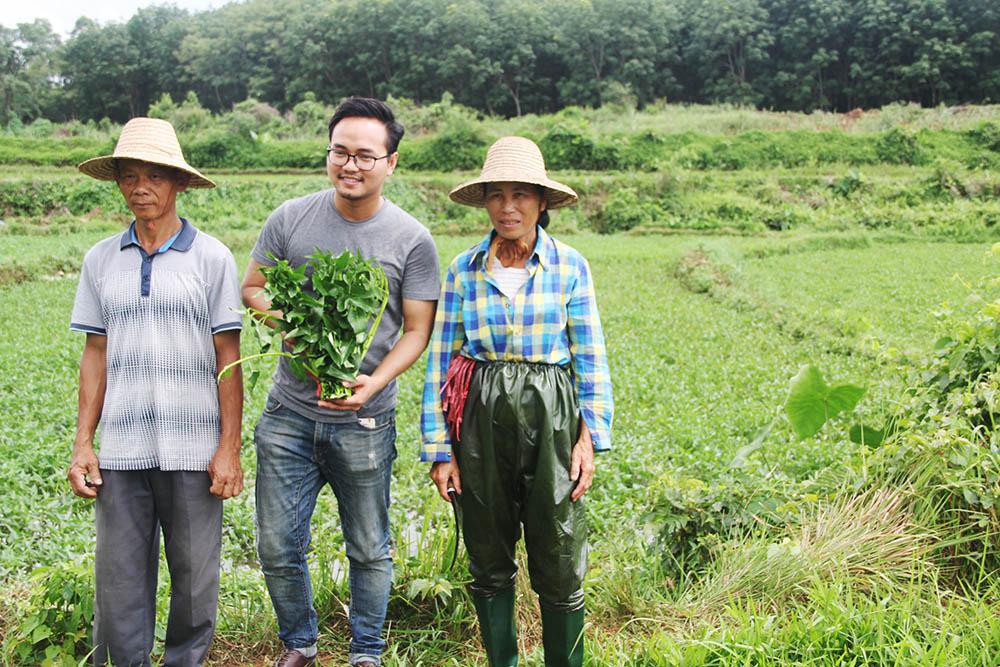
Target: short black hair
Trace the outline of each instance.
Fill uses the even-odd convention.
[[[373,118],[379,120],[385,125],[387,132],[387,150],[389,155],[396,152],[405,130],[402,124],[397,121],[391,108],[383,101],[371,98],[352,96],[343,100],[335,110],[328,124],[328,138],[332,138],[333,129],[343,119],[353,117]]]

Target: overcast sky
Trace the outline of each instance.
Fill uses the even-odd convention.
[[[174,0],[169,2],[162,0],[88,0],[84,3],[77,0],[4,0],[0,5],[0,22],[4,27],[11,28],[22,22],[30,22],[37,18],[46,18],[52,24],[53,30],[65,38],[72,29],[79,16],[86,16],[102,23],[113,21],[125,21],[133,15],[138,8],[147,6],[168,4],[192,11],[211,9],[227,4],[227,0]]]

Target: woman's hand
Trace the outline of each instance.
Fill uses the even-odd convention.
[[[451,501],[448,491],[452,489],[459,494],[462,493],[459,469],[457,462],[453,461],[437,462],[432,465],[429,475],[434,482],[442,498],[447,501]]]
[[[592,484],[595,470],[595,464],[592,438],[586,423],[581,419],[580,436],[572,451],[570,474],[570,479],[577,483],[571,495],[571,500],[575,502],[585,494]]]

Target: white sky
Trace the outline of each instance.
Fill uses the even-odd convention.
[[[76,0],[4,0],[0,5],[0,24],[8,28],[13,28],[19,23],[32,21],[36,18],[46,18],[52,24],[53,30],[65,39],[80,16],[86,16],[101,23],[127,21],[139,7],[168,4],[192,11],[198,11],[216,8],[226,4],[230,0],[87,0],[83,2]]]

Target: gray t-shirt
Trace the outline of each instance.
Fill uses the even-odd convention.
[[[385,270],[389,288],[389,301],[361,368],[363,374],[371,374],[398,340],[403,320],[402,299],[437,301],[440,288],[439,262],[436,247],[428,230],[410,215],[386,199],[378,212],[370,219],[358,222],[347,221],[337,211],[333,202],[333,190],[329,189],[282,203],[269,217],[250,256],[259,263],[270,266],[283,259],[296,267],[307,262],[307,257],[319,249],[336,255],[346,250],[360,253],[367,259],[376,259]],[[302,381],[293,374],[286,359],[280,358],[270,396],[303,416],[321,422],[344,422],[380,414],[396,406],[397,387],[395,380],[370,398],[356,414],[320,408],[317,404],[315,383]]]

